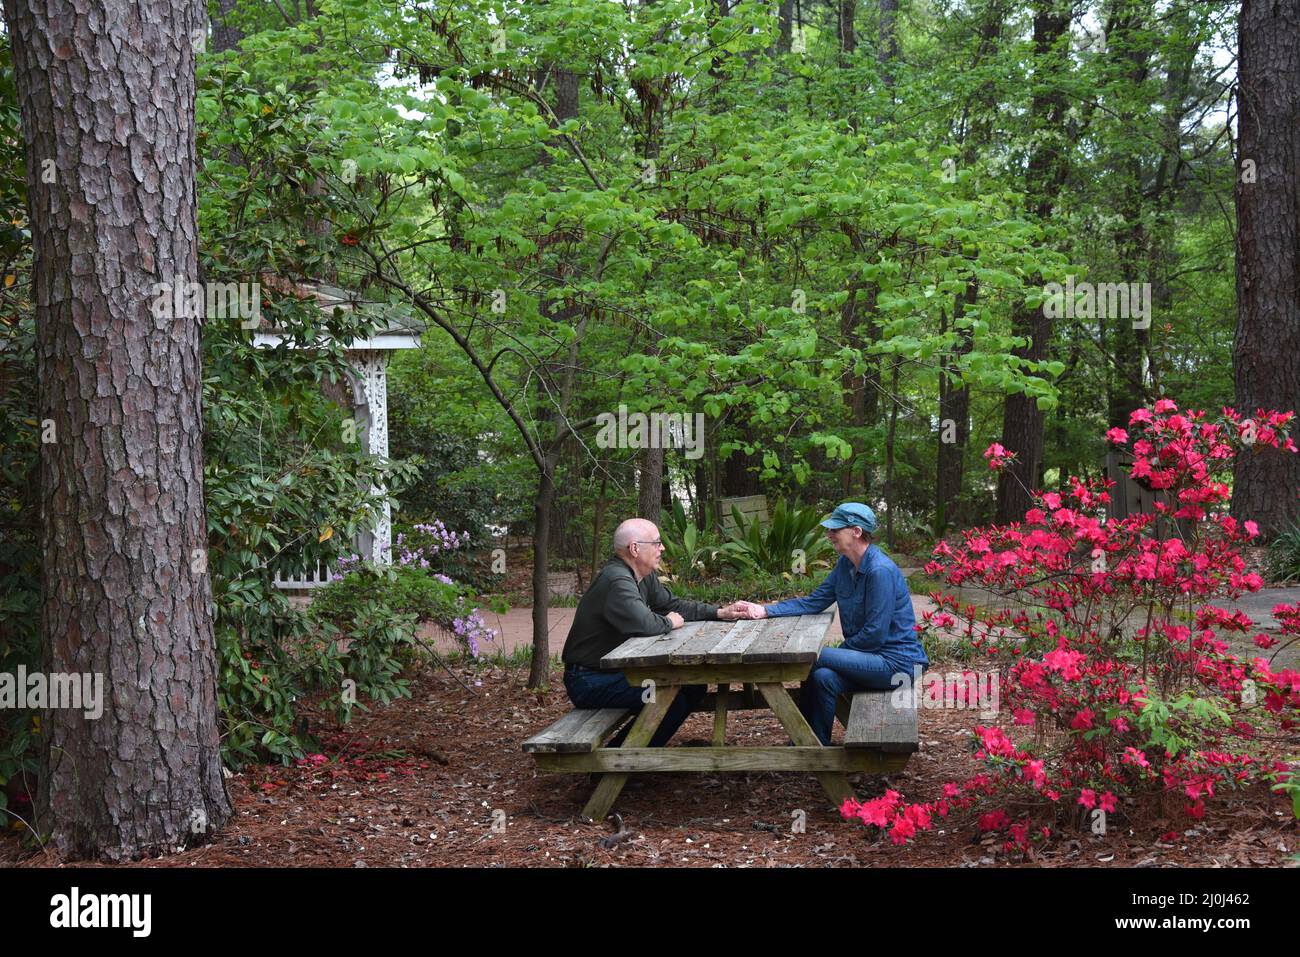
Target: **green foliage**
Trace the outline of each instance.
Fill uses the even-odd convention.
[[[832,550],[820,524],[823,514],[813,507],[788,506],[783,498],[772,509],[769,525],[765,530],[757,517],[747,521],[737,508],[732,506],[736,527],[721,549],[724,559],[736,568],[791,576],[817,564],[818,558]]]
[[[1136,726],[1149,736],[1150,744],[1160,747],[1177,756],[1202,745],[1199,737],[1189,737],[1177,734],[1175,728],[1197,729],[1209,722],[1227,726],[1232,724],[1233,717],[1214,701],[1197,693],[1185,691],[1165,699],[1150,691],[1135,717],[1129,707],[1106,709],[1106,722],[1118,717],[1133,718]],[[1106,733],[1108,729],[1103,725],[1084,735],[1085,740]]]
[[[702,530],[689,519],[680,501],[674,497],[671,509],[661,517],[661,537],[665,546],[665,556],[672,582],[679,584],[697,580],[709,573],[720,551],[720,547],[709,541],[711,536]]]
[[[293,608],[273,582],[274,573],[331,565],[352,549],[354,535],[374,525],[382,499],[370,490],[383,487],[398,495],[416,474],[410,463],[372,460],[359,444],[349,408],[340,404],[350,369],[343,345],[395,319],[387,304],[325,313],[288,283],[335,279],[331,264],[341,238],[314,228],[326,211],[323,199],[302,188],[302,172],[311,167],[321,123],[298,92],[279,87],[257,88],[229,64],[201,69],[197,109],[204,162],[200,194],[201,266],[208,282],[260,282],[262,321],[284,333],[281,346],[258,347],[237,319],[208,321],[204,339],[205,472],[209,536],[209,568],[213,576],[225,755],[233,763],[270,757],[285,761],[302,754],[309,743],[297,721],[296,704],[312,694],[327,694],[340,721],[351,715],[339,689],[344,679],[356,682],[355,694],[385,700],[405,692],[397,656],[409,644],[413,618],[377,599],[352,620],[332,621]]]
[[[1294,523],[1279,534],[1269,546],[1268,573],[1270,578],[1276,581],[1285,582],[1300,580],[1300,523]]]
[[[1079,318],[1056,321],[1045,362],[1022,359],[1024,312],[1037,309],[1048,279],[1152,280],[1158,311],[1143,345],[1153,381],[1182,402],[1213,407],[1231,395],[1233,154],[1220,120],[1229,92],[1204,50],[1231,35],[1231,11],[1180,3],[1149,23],[1138,14],[1102,46],[1066,44],[1041,55],[1022,42],[1026,6],[918,5],[897,23],[902,53],[885,84],[875,48],[839,49],[835,5],[805,6],[806,52],[777,52],[774,8],[742,1],[717,21],[709,4],[514,4],[438,0],[421,12],[377,0],[322,0],[302,11],[240,2],[232,18],[247,34],[240,51],[200,58],[197,121],[202,278],[210,281],[323,280],[365,293],[375,307],[328,316],[264,283],[262,316],[288,332],[289,345],[256,349],[236,321],[208,320],[204,334],[205,474],[226,751],[231,760],[292,756],[302,749],[294,705],[313,693],[336,694],[344,667],[356,669],[382,697],[403,654],[400,616],[447,611],[442,593],[401,574],[376,597],[329,591],[315,617],[293,609],[271,582],[274,570],[334,561],[375,518],[376,485],[396,495],[401,524],[437,517],[480,538],[486,525],[528,525],[538,466],[529,448],[615,407],[705,413],[709,435],[701,462],[665,455],[670,487],[691,483],[705,503],[732,493],[722,469],[740,461],[768,496],[823,502],[848,496],[878,506],[898,547],[922,549],[932,535],[941,382],[970,392],[962,491],[943,519],[971,525],[989,518],[994,487],[979,451],[1000,435],[1004,396],[1021,391],[1050,409],[1043,460],[1050,475],[1095,474],[1105,450],[1095,440],[1138,342],[1114,324]],[[24,156],[6,34],[0,34],[0,669],[38,663],[37,422]],[[780,530],[744,526],[723,546],[674,507],[663,523],[675,590],[724,599],[807,593],[826,545],[808,509],[792,509]],[[638,452],[598,448],[579,426],[557,450],[554,544],[588,561],[595,525],[636,507]],[[424,348],[397,356],[390,373],[391,462],[373,462],[345,438],[343,343],[393,315],[427,320]],[[0,729],[0,778],[30,759],[31,721],[14,714]],[[1026,175],[1043,143],[1066,164],[1066,180],[1050,195],[1029,195]],[[555,119],[556,63],[584,78],[574,119]],[[338,645],[369,633],[377,657],[349,663]],[[1300,574],[1300,545],[1277,545],[1277,574]],[[490,577],[467,560],[443,569],[484,589]],[[1034,110],[1034,98],[1070,104],[1058,127]],[[715,550],[736,572],[713,584]],[[810,574],[790,574],[800,547]],[[875,14],[858,5],[859,34]]]
[[[688,582],[684,583],[673,582],[670,587],[673,595],[713,604],[728,604],[737,600],[750,600],[764,602],[773,602],[792,597],[807,595],[825,579],[827,572],[821,571],[810,574],[772,573],[754,569],[744,569],[729,574],[721,581]]]
[[[363,563],[359,567],[315,592],[310,610],[311,616],[316,620],[333,622],[342,627],[356,620],[371,603],[377,601],[396,611],[445,625],[468,612],[464,599],[474,597],[474,590],[452,583],[443,583],[419,567],[401,566],[379,566]]]
[[[528,463],[519,458],[520,447],[511,425],[490,397],[484,397],[478,373],[438,344],[439,330],[431,329],[424,334],[431,347],[398,355],[389,368],[389,436],[391,455],[416,461],[419,475],[402,494],[400,516],[406,525],[441,518],[449,528],[469,532],[471,548],[485,546],[488,526],[524,525],[530,514]],[[470,577],[471,568],[448,572],[456,577]]]
[[[219,632],[220,679],[217,698],[224,718],[223,749],[227,760],[235,765],[268,757],[285,761],[302,757],[313,744],[304,727],[298,723],[294,703],[321,693],[339,722],[349,721],[353,706],[368,712],[363,696],[383,702],[410,695],[407,681],[399,677],[404,658],[413,641],[415,617],[390,608],[380,597],[357,603],[356,616],[340,622],[290,609],[264,622],[266,627],[251,634],[225,629]]]

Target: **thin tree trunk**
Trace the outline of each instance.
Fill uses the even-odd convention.
[[[841,54],[840,61],[841,66],[847,65],[847,55],[855,52],[857,43],[855,29],[855,24],[857,0],[840,0],[836,5],[837,19],[837,37]]]
[[[710,28],[720,21],[725,19],[729,16],[730,6],[730,0],[714,0],[710,8],[709,23]],[[721,78],[723,58],[716,55],[711,58],[711,63],[709,73],[715,79]]]
[[[892,67],[899,54],[896,21],[897,12],[899,8],[898,0],[879,0],[879,40],[878,61],[881,67],[881,78],[884,85],[892,89],[897,81]]]
[[[779,31],[776,46],[776,53],[787,53],[791,52],[793,30],[794,0],[779,0],[778,11],[778,27]]]
[[[37,827],[63,856],[120,860],[161,853],[221,827],[232,813],[220,766],[211,583],[207,572],[202,451],[200,319],[155,317],[156,283],[197,282],[194,35],[206,19],[202,6],[146,0],[98,4],[85,0],[5,0],[25,138],[33,246],[40,413],[53,424],[55,441],[41,446],[43,667],[46,673],[99,676],[102,715],[92,719],[69,707],[44,710]]]
[[[1044,418],[1033,397],[1016,392],[1005,399],[1001,445],[1019,457],[998,476],[996,521],[1001,524],[1020,520],[1032,505],[1031,492],[1040,482],[1043,456]],[[1069,25],[1071,5],[1065,0],[1040,0],[1035,6],[1033,26],[1035,53],[1035,91],[1030,104],[1035,130],[1059,131],[1064,121],[1066,106],[1064,95],[1055,85],[1054,71],[1059,68],[1059,61],[1049,59]],[[1026,191],[1031,203],[1031,211],[1042,221],[1051,217],[1055,200],[1069,167],[1055,136],[1041,138],[1029,160]],[[1013,354],[1034,361],[1043,361],[1048,357],[1053,325],[1044,308],[1032,309],[1020,304],[1012,313],[1013,334],[1028,338],[1029,344]]]
[[[890,398],[891,399],[886,446],[886,479],[885,484],[887,545],[891,550],[894,546],[894,504],[896,500],[896,492],[894,478],[895,446],[897,428],[898,400],[899,360],[895,359],[891,363]]]
[[[596,502],[593,526],[590,568],[588,583],[594,580],[598,570],[601,554],[600,542],[607,505],[607,498],[608,474],[602,477],[600,489]]]
[[[658,525],[661,516],[662,500],[662,490],[665,467],[665,452],[663,448],[645,448],[641,454],[638,516]]]
[[[940,422],[939,443],[936,462],[936,530],[939,534],[957,518],[956,506],[961,493],[965,452],[969,431],[969,416],[970,394],[969,386],[955,384],[950,372],[959,357],[970,352],[973,346],[971,330],[967,327],[957,330],[958,341],[952,360],[944,359],[941,365],[939,411]],[[976,303],[979,285],[973,280],[968,282],[964,293],[954,299],[954,324],[964,316],[966,308]]]
[[[543,687],[549,683],[550,660],[549,643],[549,555],[551,528],[556,491],[554,476],[560,455],[559,448],[547,452],[544,468],[539,471],[537,491],[535,495],[534,542],[532,574],[533,607],[532,612],[533,638],[533,652],[527,686],[531,688]]]
[[[1110,426],[1127,427],[1131,412],[1147,403],[1148,397],[1146,370],[1150,329],[1136,328],[1132,316],[1109,316],[1100,320],[1113,328],[1115,378],[1108,405],[1108,417]],[[1125,0],[1118,4],[1107,35],[1107,52],[1117,58],[1118,71],[1126,86],[1125,95],[1118,98],[1122,103],[1134,103],[1148,75],[1152,44],[1149,34],[1152,13],[1147,0]],[[1150,249],[1143,213],[1144,202],[1143,155],[1131,154],[1118,162],[1126,172],[1118,208],[1124,224],[1117,237],[1118,257],[1122,272],[1113,281],[1128,283],[1149,281]],[[1139,118],[1126,109],[1121,116],[1122,126],[1129,127],[1139,122]]]
[[[217,53],[237,48],[239,43],[245,38],[241,30],[230,24],[230,18],[236,7],[237,0],[218,0],[219,18],[212,21],[212,52]]]

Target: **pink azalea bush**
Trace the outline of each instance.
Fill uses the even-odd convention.
[[[908,803],[893,789],[870,801],[847,800],[840,811],[904,844],[959,809],[992,805],[978,820],[979,829],[1004,835],[1004,849],[1025,849],[1051,827],[1031,825],[1031,815],[1011,807],[1056,810],[1056,821],[1118,812],[1122,804],[1161,798],[1163,808],[1203,818],[1208,802],[1228,791],[1264,782],[1289,795],[1300,818],[1300,784],[1274,756],[1276,744],[1292,738],[1300,716],[1300,671],[1273,667],[1274,659],[1234,655],[1225,636],[1253,631],[1250,618],[1209,604],[1261,588],[1260,576],[1247,572],[1238,548],[1259,534],[1254,522],[1234,520],[1227,512],[1232,461],[1237,454],[1294,454],[1297,448],[1287,431],[1294,413],[1259,410],[1250,420],[1227,408],[1215,420],[1164,399],[1132,413],[1128,429],[1110,429],[1107,439],[1133,454],[1132,477],[1158,492],[1157,513],[1107,520],[1108,482],[1070,479],[1067,492],[1036,492],[1022,523],[966,530],[961,544],[938,543],[926,571],[954,585],[971,585],[1018,597],[1018,608],[980,614],[968,605],[962,638],[972,653],[998,667],[1010,727],[975,726],[976,759],[985,767],[966,781],[945,783],[942,796],[925,803]],[[1255,634],[1254,645],[1265,651],[1300,638],[1300,604],[1273,608],[1283,638]],[[935,593],[940,612],[926,614],[917,631],[950,626],[961,609],[956,598]],[[1014,454],[995,444],[985,453],[993,469],[1004,468]]]

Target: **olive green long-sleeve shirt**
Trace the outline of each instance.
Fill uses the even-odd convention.
[[[718,606],[674,597],[652,572],[638,582],[632,569],[623,559],[614,556],[603,566],[579,602],[562,654],[564,663],[599,669],[601,658],[631,637],[664,634],[671,630],[671,624],[665,616],[670,611],[676,612],[685,620],[717,620]]]

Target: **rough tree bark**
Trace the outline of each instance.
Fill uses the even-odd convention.
[[[1238,316],[1234,346],[1234,380],[1238,410],[1249,416],[1259,407],[1300,411],[1300,26],[1300,4],[1245,0],[1239,19],[1239,123],[1238,174],[1235,188]],[[1264,449],[1239,455],[1235,462],[1232,514],[1240,520],[1253,519],[1265,535],[1276,534],[1299,515],[1297,488],[1300,484],[1300,455]],[[1253,175],[1245,175],[1245,161],[1253,162]]]
[[[37,802],[39,827],[64,856],[126,859],[168,851],[222,825],[232,814],[220,767],[211,587],[206,568],[199,320],[154,318],[154,285],[197,280],[193,35],[206,15],[199,3],[5,0],[25,136],[33,240],[40,414],[53,424],[55,441],[42,445],[42,626],[45,672],[102,674],[103,714],[97,721],[74,709],[47,709],[42,721],[43,753]]]

